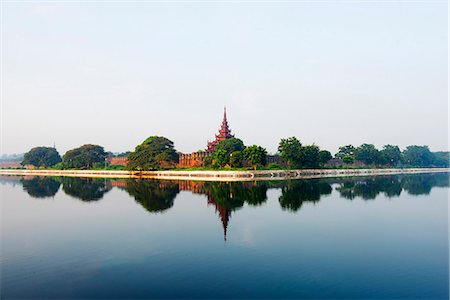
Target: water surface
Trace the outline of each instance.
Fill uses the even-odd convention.
[[[0,180],[2,192],[1,267],[1,298],[294,298],[334,299],[339,298],[368,299],[404,298],[448,299],[448,276],[448,207],[449,175],[443,174],[384,176],[353,178],[224,183],[179,181],[3,176]]]

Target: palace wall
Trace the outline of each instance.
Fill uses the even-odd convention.
[[[177,165],[177,167],[182,167],[180,168],[187,167],[201,167],[205,158],[208,157],[212,156],[212,152],[199,151],[201,152],[194,152],[190,154],[187,154],[179,153],[179,161]]]

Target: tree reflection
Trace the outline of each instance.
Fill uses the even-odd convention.
[[[426,174],[404,175],[381,176],[362,178],[348,178],[337,181],[339,185],[336,189],[340,194],[341,197],[352,200],[357,197],[360,197],[365,200],[373,200],[381,193],[390,198],[399,196],[404,189],[408,194],[415,195],[429,194],[432,188],[436,186],[447,187],[449,186],[449,173],[439,173],[437,174]]]
[[[299,210],[304,202],[319,202],[321,195],[331,194],[332,188],[329,183],[318,180],[291,180],[284,184],[281,188],[281,195],[279,198],[279,203],[283,210],[287,210],[295,212]]]
[[[103,198],[104,194],[111,190],[111,186],[107,184],[105,179],[95,178],[88,178],[68,177],[64,177],[61,179],[63,185],[62,189],[66,194],[81,200],[84,201],[94,201],[99,200]]]
[[[144,207],[147,211],[155,213],[156,212],[162,212],[172,207],[176,196],[179,192],[179,187],[178,183],[169,181],[147,180],[149,179],[137,180],[133,180],[129,179],[127,183],[125,190],[132,196],[134,197],[136,201]]]
[[[23,190],[27,192],[31,197],[36,198],[43,198],[54,197],[58,191],[60,187],[61,183],[53,177],[35,177],[29,178],[25,177],[20,179],[23,187]]]
[[[449,173],[440,173],[431,175],[423,174],[415,176],[407,176],[402,178],[401,181],[403,188],[411,195],[428,195],[433,187],[449,187]]]

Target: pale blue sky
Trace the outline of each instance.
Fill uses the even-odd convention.
[[[204,148],[208,139],[213,139],[222,118],[223,106],[227,104],[229,120],[233,132],[247,144],[260,144],[275,153],[280,137],[298,136],[304,144],[314,143],[335,153],[339,145],[373,143],[378,147],[390,143],[404,147],[411,144],[428,144],[433,151],[448,149],[448,110],[447,101],[448,31],[447,2],[410,2],[396,3],[340,2],[257,3],[241,2],[202,3],[112,2],[79,3],[77,2],[7,2],[3,4],[3,153],[26,152],[33,146],[56,145],[61,154],[85,143],[99,144],[113,152],[131,150],[150,135],[163,135],[173,140],[178,151],[189,152]]]

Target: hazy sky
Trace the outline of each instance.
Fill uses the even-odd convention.
[[[334,153],[340,145],[372,143],[379,147],[385,144],[395,144],[403,148],[411,144],[428,144],[433,151],[448,149],[448,109],[447,100],[448,32],[447,1],[413,2],[299,2],[295,3],[255,2],[169,2],[122,2],[3,2],[3,68],[2,153],[17,153],[29,151],[30,147],[55,144],[60,153],[87,143],[99,144],[114,152],[131,150],[148,136],[161,135],[173,140],[178,151],[190,152],[205,148],[208,139],[212,140],[219,127],[226,104],[231,130],[248,145],[258,144],[275,153],[280,137],[298,136],[304,144],[314,143]]]

